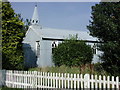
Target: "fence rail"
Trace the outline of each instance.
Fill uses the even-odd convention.
[[[98,75],[100,76],[95,75],[91,75],[87,74],[83,75],[84,74],[77,74],[61,73],[51,73],[45,72],[29,71],[15,71],[7,70],[2,72],[4,73],[3,77],[4,75],[4,85],[8,87],[17,88],[62,88],[66,89],[81,88],[94,88],[98,89],[98,88],[102,89],[107,88],[115,88],[119,90],[120,83],[119,81],[119,77],[117,77],[111,76],[113,77],[108,76],[104,76]]]

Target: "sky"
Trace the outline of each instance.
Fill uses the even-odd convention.
[[[92,12],[91,6],[93,6],[99,2],[37,2],[38,11],[40,22],[40,24],[44,27],[54,28],[59,29],[76,30],[88,31],[86,27],[86,25],[89,25],[89,20],[91,20],[90,15],[91,17],[91,10]],[[12,7],[15,11],[16,12],[14,13],[21,14],[22,18],[27,19],[31,19],[33,14],[34,9],[36,2],[11,2]]]

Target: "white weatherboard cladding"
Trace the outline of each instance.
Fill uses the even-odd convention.
[[[30,25],[28,30],[23,41],[23,45],[25,60],[25,66],[28,67],[36,67],[36,66],[40,67],[53,66],[54,64],[52,62],[52,45],[50,45],[54,42],[58,42],[56,44],[61,42],[62,41],[57,41],[57,39],[66,39],[71,37],[68,36],[72,35],[76,35],[76,34],[78,35],[78,39],[81,40],[95,41],[98,39],[96,38],[95,38],[89,35],[90,34],[86,31],[81,31],[69,30],[65,30],[49,28],[43,27],[40,25],[39,24],[39,18],[37,8],[37,7],[36,5],[34,11],[33,16],[31,21],[31,25]],[[99,54],[98,52],[95,56],[94,54],[93,60],[94,62],[97,58],[98,61],[98,54]],[[38,49],[36,43],[39,42],[40,44],[40,50]],[[91,43],[87,43],[92,46],[95,44]],[[46,38],[50,40],[44,40],[41,38]],[[56,38],[56,41],[53,40],[55,40]]]
[[[40,35],[36,35],[36,32],[34,31],[35,30],[30,27],[26,34],[26,35],[23,41],[24,57],[25,61],[25,66],[28,67],[33,67],[37,66],[37,62],[36,64],[37,61],[36,54],[36,41],[41,41]]]
[[[40,41],[41,40],[40,36],[41,37],[40,33],[38,36],[37,33],[34,29],[30,28],[28,29],[30,30],[28,30],[23,42],[24,43],[29,43],[33,44],[34,41]],[[32,44],[32,46],[33,46],[33,45]]]
[[[85,40],[96,41],[97,39],[98,38],[93,38],[93,37],[89,35],[90,34],[84,31],[78,31],[66,30],[56,29],[46,28],[42,28],[38,25],[31,25],[27,33],[25,38],[24,39],[23,43],[28,43],[23,45],[25,47],[26,45],[26,47],[30,46],[31,50],[29,49],[25,50],[27,49],[24,50],[26,54],[25,55],[26,60],[27,58],[26,62],[28,63],[36,63],[33,61],[36,61],[37,66],[40,67],[53,66],[52,57],[52,42],[55,42],[52,40],[42,40],[42,38],[47,38],[60,39],[64,39],[69,38],[70,35],[74,35],[78,34],[78,39],[81,40]],[[35,56],[36,50],[35,52],[36,46],[36,41],[40,41],[40,56],[36,58],[35,58],[36,54]],[[97,55],[94,55],[93,60],[93,64],[95,61],[96,63],[98,59],[98,55],[100,54],[95,54]],[[89,43],[87,44],[91,45],[92,48],[94,44],[93,43]],[[33,53],[34,51],[34,55],[30,55]],[[32,53],[29,52],[32,50]],[[60,40],[58,43],[61,42]],[[35,59],[33,59],[34,57]],[[29,64],[31,65],[33,64]]]
[[[51,45],[52,41],[41,41],[40,44],[41,44],[40,51],[40,60],[37,61],[38,67],[42,67],[51,66],[53,65],[52,60],[52,55],[51,57],[52,53],[52,49]]]
[[[92,63],[94,63],[101,62],[99,58],[99,56],[103,55],[102,54],[102,51],[98,51],[97,49],[97,54],[95,54],[93,55],[93,59]]]

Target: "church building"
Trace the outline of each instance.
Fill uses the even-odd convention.
[[[87,31],[69,30],[56,29],[52,28],[42,27],[42,25],[40,25],[40,22],[38,14],[37,5],[36,5],[34,9],[33,18],[32,16],[31,25],[29,27],[27,32],[24,38],[22,43],[23,43],[24,56],[25,64],[26,67],[41,67],[52,66],[55,64],[52,61],[52,48],[56,47],[60,43],[64,40],[70,36],[68,35],[76,35],[77,33],[78,37],[78,40],[85,40],[87,44],[91,45],[92,49],[93,47],[94,52],[93,63],[94,63],[98,62],[99,58],[98,55],[102,54],[101,53],[101,52],[97,50],[96,46],[97,38],[90,36],[88,32]]]

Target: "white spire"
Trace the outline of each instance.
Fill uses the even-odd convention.
[[[35,5],[33,16],[31,22],[31,24],[39,24],[39,18],[38,14],[37,5]]]

